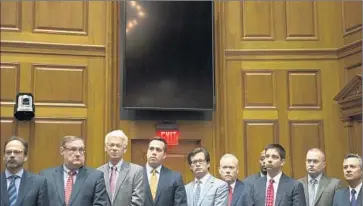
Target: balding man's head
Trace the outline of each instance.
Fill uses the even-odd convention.
[[[324,169],[326,164],[325,161],[325,155],[323,151],[321,149],[317,148],[312,148],[307,152],[306,159],[306,168],[309,175],[314,178],[322,173]]]
[[[226,154],[222,156],[220,160],[219,172],[223,180],[224,180],[229,184],[231,184],[236,181],[239,172],[238,165],[238,160],[234,155],[230,154]]]

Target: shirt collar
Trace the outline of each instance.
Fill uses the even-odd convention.
[[[362,187],[362,181],[358,186],[354,188],[352,188],[349,186],[350,195],[352,190],[353,189],[356,191],[356,194],[360,194],[359,193]]]
[[[271,181],[269,180],[272,179],[274,180],[274,184],[275,182],[278,186],[279,182],[279,181],[282,175],[282,172],[281,172],[278,174],[273,178],[271,178],[267,173],[267,182]]]
[[[19,170],[16,174],[13,174],[6,169],[5,172],[6,179],[8,179],[10,176],[15,175],[21,178],[22,178],[24,171],[24,169]]]
[[[198,180],[196,177],[194,181],[196,184],[199,180],[202,184],[206,183],[210,176],[210,175],[208,172],[205,176]]]
[[[152,168],[147,162],[146,166],[147,172],[149,175],[152,171],[153,170],[154,170],[154,168]],[[155,167],[156,172],[159,174],[160,174],[160,172],[162,165],[159,165],[156,169]]]
[[[70,170],[64,165],[63,166],[64,172],[68,174]],[[75,175],[77,175],[79,171],[79,168],[72,171],[75,171]]]
[[[234,190],[236,183],[236,181],[233,182],[233,183],[229,185],[232,189],[232,192]]]
[[[315,179],[317,180],[317,183],[318,185],[322,176],[322,173],[320,174],[315,178],[312,178],[308,173],[308,183],[310,183],[310,180]]]
[[[122,159],[115,165],[116,167],[116,171],[120,171],[121,167],[123,163],[123,159]],[[108,165],[109,166],[109,170],[110,169],[114,166],[110,161]]]

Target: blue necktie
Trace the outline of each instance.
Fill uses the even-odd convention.
[[[353,188],[351,191],[351,197],[352,195],[351,202],[351,206],[357,206],[357,201],[355,196],[356,192]]]
[[[14,175],[13,175],[8,178],[12,181],[11,182],[8,189],[9,203],[10,206],[14,206],[16,202],[17,198],[17,191],[15,183],[15,181],[18,176]]]

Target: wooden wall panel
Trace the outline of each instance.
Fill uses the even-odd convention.
[[[318,40],[318,30],[317,32],[318,27],[316,1],[305,2],[301,2],[295,1],[294,2],[288,1],[284,1],[286,25],[286,40]],[[300,25],[304,25],[303,27]]]
[[[321,148],[324,152],[324,143],[323,126],[322,121],[290,121],[289,124],[290,135],[290,139],[291,145],[290,144],[291,151],[289,155],[292,163],[292,175],[297,178],[305,177],[306,173],[306,169],[305,165],[306,155],[307,151],[312,148]]]
[[[12,1],[2,1],[1,3],[0,1],[0,6],[1,10],[0,11],[1,15],[0,24],[0,30],[3,31],[12,31],[17,32],[21,31],[21,17],[22,11],[21,13],[22,3],[21,1],[10,2]]]
[[[4,148],[6,139],[16,134],[16,126],[14,121],[10,118],[1,118],[0,121],[0,140],[1,152],[0,156],[2,163],[1,165],[0,163],[0,171],[3,171],[4,163],[3,165],[3,160]]]
[[[19,91],[20,79],[20,65],[15,63],[7,63],[3,61],[0,64],[0,84],[1,88],[0,93],[1,105],[6,104],[11,104],[15,101],[16,97],[16,95]]]
[[[344,38],[344,44],[349,44],[362,39],[362,2],[360,1],[341,1],[342,13],[341,11],[342,30]]]

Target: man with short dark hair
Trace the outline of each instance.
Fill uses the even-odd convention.
[[[26,206],[49,206],[48,194],[47,187],[47,183],[45,178],[27,171],[23,167],[23,166],[28,157],[28,145],[27,141],[20,137],[14,137],[9,138],[5,143],[4,148],[4,155],[3,159],[5,164],[6,170],[1,173],[1,206],[13,206],[17,205]]]

